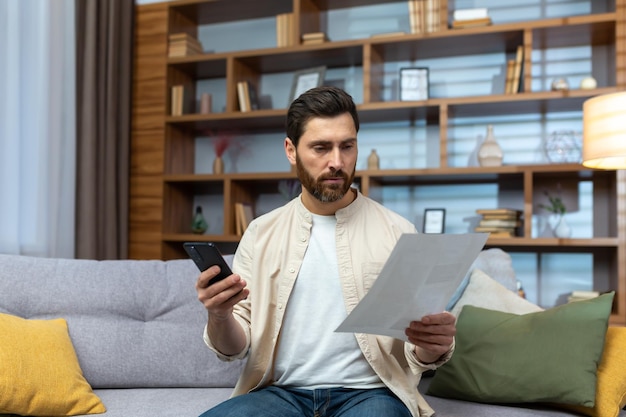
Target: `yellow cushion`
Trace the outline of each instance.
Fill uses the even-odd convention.
[[[595,404],[593,408],[580,406],[562,406],[565,408],[573,410],[592,417],[616,417],[624,406],[626,406],[626,353],[626,328],[620,327],[609,327],[607,331],[603,353],[597,372],[597,383]]]
[[[83,376],[74,348],[69,336],[67,324],[64,319],[44,320],[28,320],[5,314],[0,314],[0,413],[36,416],[49,415],[55,416],[104,413],[106,409]]]

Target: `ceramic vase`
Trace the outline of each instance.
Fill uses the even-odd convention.
[[[195,212],[192,222],[191,228],[193,233],[198,234],[202,234],[208,229],[208,224],[206,220],[203,215],[201,206],[197,206]]]
[[[369,170],[375,170],[379,169],[379,157],[375,149],[372,149],[367,161],[367,166]]]
[[[224,164],[223,159],[221,156],[217,156],[214,161],[213,164],[213,173],[216,174],[222,174],[224,171]]]
[[[501,166],[502,164],[503,154],[502,150],[500,146],[496,140],[493,133],[493,125],[488,125],[487,129],[487,133],[485,139],[481,145],[478,151],[478,159],[480,166],[486,167]]]
[[[570,238],[572,231],[570,227],[567,222],[564,214],[555,215],[555,220],[554,220],[552,228],[554,236],[558,238]]]

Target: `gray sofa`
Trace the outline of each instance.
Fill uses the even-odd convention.
[[[107,408],[106,417],[194,417],[216,404],[228,398],[242,367],[242,361],[224,363],[205,347],[201,336],[207,314],[197,299],[194,286],[198,271],[190,260],[156,261],[101,261],[48,259],[0,254],[0,312],[27,318],[48,319],[62,317],[67,320],[70,336],[85,378]],[[572,413],[543,408],[495,406],[425,396],[439,416],[566,416]],[[424,392],[431,378],[424,377],[419,388]]]

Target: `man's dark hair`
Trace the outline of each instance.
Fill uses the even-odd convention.
[[[358,116],[354,102],[351,96],[341,89],[336,87],[328,87],[324,86],[311,89],[302,94],[291,103],[287,113],[286,130],[287,135],[296,147],[300,139],[309,120],[315,117],[335,117],[348,112],[352,117],[357,133],[359,129],[359,121]]]

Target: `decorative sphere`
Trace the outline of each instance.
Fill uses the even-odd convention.
[[[564,130],[560,130],[552,133],[544,142],[544,150],[550,162],[555,163],[579,163],[581,160],[582,152],[580,135],[574,131]]]
[[[580,85],[580,89],[595,89],[597,86],[597,81],[592,77],[587,77],[583,79],[582,78]]]
[[[552,81],[551,88],[553,91],[557,91],[568,90],[569,88],[569,84],[566,78],[557,78]]]

